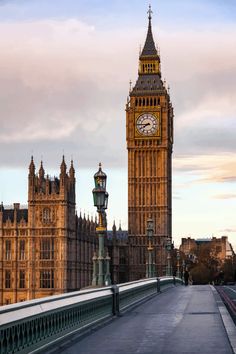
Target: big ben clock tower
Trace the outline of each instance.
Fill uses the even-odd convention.
[[[166,264],[166,252],[165,248],[167,241],[171,239],[171,206],[172,156],[173,134],[173,110],[168,91],[161,78],[160,59],[152,34],[151,17],[152,12],[149,6],[148,17],[148,29],[145,43],[139,58],[138,78],[135,85],[130,91],[126,109],[126,134],[128,154],[128,233],[130,248],[130,280],[145,278],[148,242],[146,234],[147,221],[150,217],[154,222],[154,231],[152,243],[155,266],[159,276],[165,274]]]

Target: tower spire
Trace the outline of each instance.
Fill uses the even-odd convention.
[[[153,37],[152,30],[152,23],[151,25],[152,14],[151,5],[149,5],[148,16],[149,23],[148,24],[148,30],[145,43],[143,49],[141,53],[140,58],[144,56],[154,56],[158,55],[157,51]]]
[[[150,20],[151,22],[152,17],[152,13],[153,13],[151,9],[151,5],[149,3],[149,10],[147,11],[148,15],[149,22]]]

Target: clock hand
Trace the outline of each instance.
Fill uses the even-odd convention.
[[[149,123],[140,123],[136,125],[147,127],[146,126],[150,125],[150,123]]]

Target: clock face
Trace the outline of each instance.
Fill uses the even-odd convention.
[[[155,135],[158,129],[158,122],[157,118],[153,115],[149,113],[145,113],[141,115],[140,115],[137,120],[136,123],[136,127],[138,132],[142,135],[146,136],[150,136]]]

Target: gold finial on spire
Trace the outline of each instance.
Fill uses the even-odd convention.
[[[149,3],[149,10],[147,12],[149,21],[150,20],[152,19],[152,13],[153,13],[151,9],[151,5]]]

